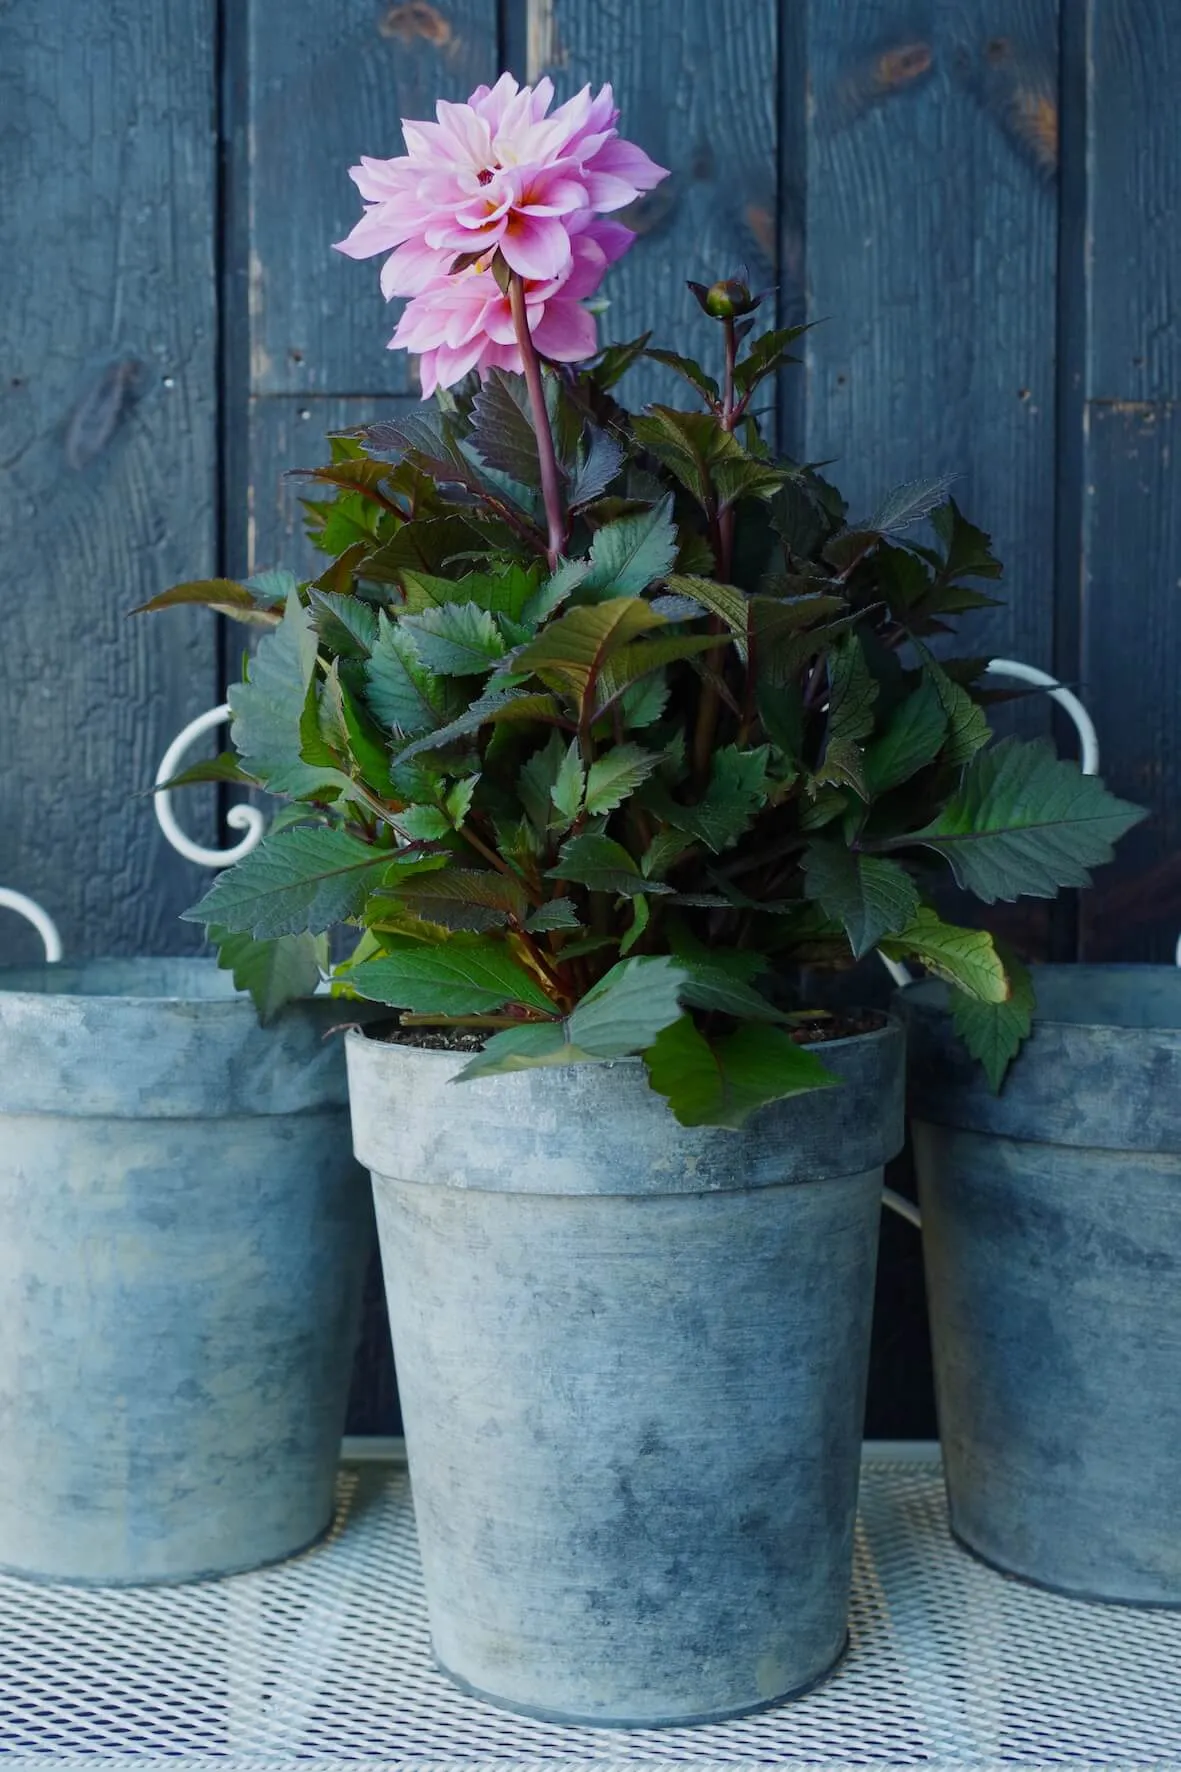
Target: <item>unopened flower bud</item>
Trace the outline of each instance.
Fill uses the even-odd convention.
[[[708,288],[696,283],[688,284],[704,312],[715,319],[733,319],[752,312],[759,304],[763,297],[753,295],[745,283],[734,278],[717,281]]]

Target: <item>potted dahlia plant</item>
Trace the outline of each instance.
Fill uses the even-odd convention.
[[[757,404],[800,329],[757,331],[759,299],[736,280],[697,286],[710,362],[635,340],[601,350],[587,301],[631,237],[611,215],[665,175],[619,134],[609,86],[552,109],[550,83],[521,88],[509,76],[405,130],[407,155],[353,170],[367,209],[342,249],[358,258],[386,252],[385,293],[410,298],[392,342],[415,353],[431,407],[336,438],[308,514],[326,563],[312,583],[262,579],[177,590],[269,627],[232,702],[239,776],[292,802],[281,829],[220,878],[192,915],[218,940],[296,943],[345,923],[356,945],[332,975],[339,994],[389,1006],[387,1034],[348,1036],[355,1150],[372,1170],[435,1651],[457,1681],[511,1708],[598,1723],[690,1722],[772,1704],[822,1678],[842,1653],[846,1616],[882,1167],[903,1140],[903,1033],[879,1014],[825,1015],[799,993],[800,968],[881,952],[921,960],[992,1028],[1024,976],[984,932],[948,925],[926,896],[942,864],[986,901],[1051,892],[1101,860],[1135,813],[1042,744],[990,743],[978,660],[948,659],[931,646],[1001,568],[940,481],[898,487],[860,519],[816,468],[775,457],[758,433]],[[690,402],[629,413],[615,397],[621,377],[644,354],[682,376]]]

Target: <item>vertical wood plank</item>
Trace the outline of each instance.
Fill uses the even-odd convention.
[[[497,24],[495,0],[340,0],[328,10],[317,0],[287,0],[279,11],[267,0],[251,0],[249,7],[248,79],[249,286],[252,390],[256,393],[353,395],[415,391],[406,354],[383,351],[395,320],[379,292],[377,263],[360,265],[331,250],[361,214],[361,201],[347,174],[362,153],[385,158],[404,152],[399,119],[433,117],[436,98],[465,99],[476,84],[496,76]]]
[[[1175,8],[1164,0],[1090,0],[1087,52],[1090,187],[1087,219],[1090,329],[1086,382],[1082,629],[1084,687],[1099,728],[1104,775],[1118,792],[1151,808],[1151,820],[1130,833],[1082,903],[1082,948],[1086,958],[1169,961],[1181,930],[1181,436],[1181,145],[1175,113],[1181,62]]]
[[[702,316],[685,284],[688,277],[708,283],[745,268],[756,288],[776,284],[777,166],[776,162],[777,26],[775,0],[743,0],[741,5],[716,4],[713,0],[596,0],[528,0],[527,64],[512,71],[532,81],[549,73],[563,99],[584,84],[612,83],[621,112],[620,129],[672,172],[670,178],[620,217],[641,234],[629,256],[610,272],[605,289],[611,304],[600,326],[604,338],[623,340],[652,327],[660,344],[709,359],[717,349],[717,326]],[[623,387],[630,405],[670,396],[685,385],[654,364],[633,369]]]
[[[5,323],[0,349],[0,539],[5,639],[0,661],[0,880],[35,894],[59,920],[68,954],[178,950],[197,945],[197,931],[176,921],[204,881],[165,845],[143,792],[175,730],[217,695],[215,626],[203,612],[127,620],[127,611],[170,583],[215,568],[215,11],[213,0],[179,0],[146,9],[131,0],[73,0],[0,10],[0,128],[7,168],[0,231]],[[190,795],[185,815],[198,837],[211,838],[212,795]],[[16,959],[36,951],[5,918],[0,955]]]
[[[1053,635],[1057,92],[1057,9],[1055,0],[963,0],[945,7],[911,0],[850,0],[838,7],[815,0],[809,7],[809,72],[813,96],[807,185],[809,318],[824,321],[807,336],[807,448],[813,459],[837,458],[836,474],[858,512],[894,482],[945,471],[960,475],[954,493],[964,509],[992,535],[1007,569],[1006,606],[964,624],[971,648],[1050,667]],[[1026,718],[1036,730],[1048,722],[1043,703]]]

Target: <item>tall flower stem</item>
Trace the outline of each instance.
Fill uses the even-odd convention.
[[[562,503],[561,482],[545,398],[540,362],[529,330],[523,283],[519,275],[512,272],[509,282],[509,298],[514,327],[521,354],[537,440],[543,498],[546,512],[548,533],[547,557],[552,572],[565,543],[566,529]]]

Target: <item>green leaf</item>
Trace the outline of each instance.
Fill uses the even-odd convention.
[[[650,331],[629,342],[605,347],[590,373],[598,387],[605,390],[615,385],[622,376],[644,353],[649,340],[652,335]]]
[[[624,459],[623,450],[615,440],[598,428],[590,427],[587,434],[587,442],[580,451],[569,489],[568,502],[570,510],[577,510],[593,502],[604,494],[621,469]]]
[[[758,811],[766,804],[770,785],[767,773],[769,746],[744,751],[733,745],[716,750],[712,758],[710,781],[704,798],[692,807],[679,804],[659,783],[649,783],[642,800],[677,830],[686,831],[717,853],[733,845],[749,826]]]
[[[924,844],[947,858],[959,884],[987,903],[1023,896],[1052,897],[1063,886],[1084,886],[1090,883],[1090,868],[1112,859],[1112,844],[1146,815],[1144,810],[1112,796],[1097,777],[1083,775],[1076,763],[1058,759],[1048,741],[1007,739],[971,759],[958,790],[935,819],[922,830],[891,840],[890,847]]]
[[[623,727],[628,730],[642,730],[660,720],[664,714],[670,693],[670,687],[665,677],[649,671],[636,680],[630,682],[618,697],[619,714]]]
[[[935,975],[958,987],[960,991],[984,1003],[1001,1004],[1009,998],[1010,986],[1002,960],[989,932],[946,925],[931,908],[922,905],[909,926],[881,945],[883,953],[894,960],[915,956]]]
[[[944,475],[933,478],[912,480],[898,485],[883,499],[868,522],[852,527],[868,530],[875,530],[883,534],[896,533],[929,516],[947,497],[948,489],[955,479],[955,475]]]
[[[667,579],[667,589],[674,595],[688,597],[711,614],[717,615],[745,645],[747,635],[750,607],[750,601],[745,593],[738,587],[690,574],[674,574]]]
[[[317,826],[295,828],[267,838],[254,851],[223,873],[196,907],[184,913],[185,920],[217,925],[232,932],[248,932],[260,940],[307,931],[316,934],[359,914],[369,893],[378,887],[396,860],[389,850],[377,850],[339,829]]]
[[[409,631],[421,660],[431,672],[447,676],[486,675],[506,651],[504,639],[490,613],[472,603],[450,603],[423,609],[418,615],[402,616],[399,625],[402,631]]]
[[[250,994],[264,1025],[270,1022],[285,1004],[312,994],[319,984],[321,972],[328,970],[327,940],[305,933],[284,936],[268,941],[256,941],[249,935],[213,925],[207,931],[208,939],[217,948],[219,968],[232,972],[235,987]]]
[[[647,779],[659,761],[658,755],[635,744],[625,743],[615,747],[592,763],[586,779],[586,810],[589,815],[608,813],[616,809]]]
[[[382,612],[379,621],[379,632],[366,671],[369,704],[375,716],[400,737],[409,738],[438,729],[446,719],[453,705],[447,688],[422,660],[414,640],[401,623],[395,623]]]
[[[688,971],[688,979],[681,992],[681,1001],[687,1006],[703,1011],[724,1014],[738,1019],[765,1022],[787,1021],[790,1017],[778,1009],[750,984],[727,966],[711,964],[708,958],[691,958],[679,951],[675,957]]]
[[[561,558],[551,575],[529,600],[521,611],[521,620],[529,625],[541,625],[580,586],[590,571],[590,560]]]
[[[153,612],[176,606],[203,605],[217,613],[246,624],[273,627],[279,618],[269,601],[254,595],[248,587],[230,579],[216,578],[210,580],[186,582],[170,588],[133,610],[134,614]]]
[[[945,579],[968,577],[996,579],[1002,575],[1003,568],[991,549],[990,537],[964,518],[954,500],[949,498],[931,517],[932,525],[945,550],[942,573]]]
[[[687,979],[684,969],[667,956],[635,956],[617,962],[580,1002],[566,1022],[569,1042],[596,1058],[606,1060],[641,1052],[681,1014],[679,994]]]
[[[554,620],[529,644],[518,652],[513,663],[517,672],[534,672],[551,688],[568,690],[582,704],[607,661],[639,635],[664,623],[640,597],[622,597],[596,604],[575,607]]]
[[[668,665],[714,649],[718,643],[716,636],[708,635],[676,636],[639,641],[616,652],[606,661],[599,675],[594,705],[594,718],[598,719],[617,701],[621,702],[641,680]],[[662,680],[662,693],[667,694],[667,687]]]
[[[817,839],[809,844],[804,857],[805,887],[808,898],[819,903],[828,916],[844,925],[854,957],[859,959],[878,945],[883,936],[907,929],[919,910],[919,894],[912,880],[900,865],[883,857],[855,855],[837,843]]]
[[[808,329],[805,324],[772,331],[762,335],[751,343],[747,356],[736,365],[734,376],[735,388],[740,395],[751,392],[764,379],[788,364],[800,360],[788,353],[787,347]]]
[[[669,495],[649,510],[611,522],[597,530],[591,544],[590,567],[579,588],[584,597],[591,593],[614,597],[635,596],[668,574],[676,558],[677,539],[672,517],[673,496]]]
[[[447,836],[453,828],[448,816],[439,808],[427,805],[410,805],[397,814],[398,829],[415,842],[426,842],[437,841]]]
[[[650,348],[644,353],[647,357],[679,373],[705,400],[711,407],[721,400],[720,388],[715,378],[710,375],[695,361],[665,349]]]
[[[488,373],[473,403],[471,411],[471,440],[484,462],[530,487],[541,488],[541,478],[537,439],[533,423],[527,386],[523,375],[494,367]]]
[[[461,830],[469,815],[476,788],[480,780],[480,775],[473,775],[456,781],[445,797],[444,806],[454,830]]]
[[[954,988],[950,993],[954,1026],[973,1056],[982,1064],[994,1092],[999,1092],[1009,1065],[1032,1030],[1035,996],[1030,972],[1015,955],[1005,949],[1003,956],[1011,988],[1010,998],[1000,1003],[983,1002]]]
[[[733,462],[749,460],[738,441],[712,413],[690,413],[654,404],[644,415],[632,419],[632,428],[637,440],[669,469],[703,507],[708,509],[715,497],[714,472],[719,462],[727,459]]]
[[[233,716],[232,736],[247,773],[277,795],[290,798],[329,797],[352,788],[349,777],[331,765],[313,766],[302,758],[303,718],[316,662],[317,640],[308,612],[301,605],[297,590],[292,589],[282,621],[262,638],[250,663],[247,681],[230,689],[228,697]]]
[[[548,830],[552,812],[552,795],[567,754],[565,743],[560,734],[554,730],[545,744],[541,746],[522,764],[517,776],[517,791],[519,799],[535,829],[544,837]]]
[[[471,735],[487,724],[542,722],[553,724],[559,720],[558,705],[552,695],[514,689],[505,691],[491,691],[472,702],[464,713],[434,731],[417,737],[399,753],[398,767],[420,755],[444,748],[456,740]]]
[[[433,921],[453,930],[481,932],[504,925],[510,917],[521,924],[527,912],[528,902],[522,888],[505,874],[491,870],[472,870],[449,866],[437,871],[411,877],[389,888],[389,896],[427,921]]]
[[[984,709],[974,701],[966,688],[951,679],[928,650],[916,641],[915,646],[924,663],[924,667],[935,687],[948,724],[949,732],[944,758],[951,767],[961,767],[989,742],[992,736]]]
[[[831,651],[829,667],[829,706],[827,735],[823,759],[812,780],[818,784],[849,785],[866,801],[870,797],[864,774],[864,755],[858,741],[873,731],[874,711],[879,686],[869,670],[859,638],[855,633],[843,636]]]
[[[812,559],[832,532],[832,520],[808,489],[804,481],[797,477],[789,477],[769,504],[768,511],[772,526],[798,559]]]
[[[897,707],[883,734],[865,749],[864,774],[871,796],[875,797],[905,782],[937,757],[947,736],[948,720],[939,691],[930,677],[925,676],[919,688]]]
[[[560,816],[560,828],[567,829],[581,811],[586,779],[582,766],[577,737],[572,739],[559,767],[551,792],[552,804]]]
[[[738,456],[725,456],[713,466],[713,482],[720,508],[724,509],[742,498],[770,498],[784,482],[787,470],[770,462],[743,453]]]
[[[366,961],[348,974],[349,983],[362,996],[409,1012],[448,1015],[491,1013],[511,1003],[527,1009],[552,1012],[554,1007],[531,972],[518,963],[504,940],[493,937],[456,937],[435,945],[406,941],[374,960]]]
[[[628,896],[668,890],[645,878],[631,856],[618,842],[599,834],[583,833],[568,840],[561,850],[558,861],[547,873],[547,877],[581,884],[590,890]]]
[[[717,1040],[708,1042],[686,1015],[659,1034],[644,1055],[652,1087],[666,1098],[680,1123],[688,1126],[713,1125],[740,1128],[751,1113],[769,1102],[838,1082],[812,1051],[798,1045],[782,1030],[762,1024],[746,1025]]]
[[[511,1073],[522,1069],[595,1061],[587,1054],[569,1044],[563,1021],[503,1029],[487,1040],[482,1051],[471,1058],[453,1080],[458,1083],[482,1077]]]
[[[320,639],[334,654],[348,658],[367,659],[376,643],[378,632],[378,612],[358,597],[311,588],[309,594],[312,619]]]
[[[558,897],[548,901],[530,914],[525,923],[527,933],[539,933],[557,930],[582,928],[576,910],[567,897]]]
[[[165,782],[155,784],[151,791],[170,790],[188,786],[222,782],[247,786],[255,785],[252,778],[244,772],[233,752],[226,751],[219,753],[212,758],[189,766]]]

